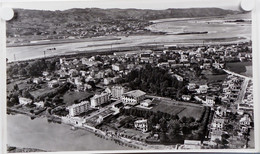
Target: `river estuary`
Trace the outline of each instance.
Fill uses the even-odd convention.
[[[30,117],[20,114],[15,115],[7,115],[7,144],[11,146],[21,147],[28,148],[35,148],[44,150],[49,151],[78,151],[99,150],[97,151],[106,150],[134,150],[128,147],[122,146],[117,144],[112,141],[103,139],[96,136],[90,132],[80,129],[72,131],[70,126],[62,124],[53,123],[49,123],[46,118],[37,118],[32,121]]]

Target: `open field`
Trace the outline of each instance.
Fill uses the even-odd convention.
[[[69,92],[69,91],[65,93],[63,97],[63,100],[66,105],[66,106],[70,106],[70,105],[74,104],[74,101],[77,101],[85,99],[90,97],[94,94],[93,93],[87,92]]]
[[[208,80],[208,82],[213,82],[220,81],[224,81],[227,76],[227,74],[223,74],[225,75],[208,75],[206,76]]]
[[[236,62],[234,63],[227,63],[226,66],[228,69],[229,70],[233,72],[238,73],[240,74],[245,72],[247,71],[246,66],[252,66],[252,62]]]
[[[167,101],[168,102],[161,100],[155,100],[155,105],[152,110],[153,111],[157,112],[158,111],[165,112],[171,114],[177,114],[180,118],[184,116],[189,117],[195,117],[193,118],[198,119],[202,113],[203,109],[203,107],[196,104],[193,104],[181,102],[171,101],[173,102]]]

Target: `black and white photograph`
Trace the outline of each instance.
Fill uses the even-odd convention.
[[[150,1],[102,0],[104,1],[56,2],[16,2],[13,19],[6,21],[6,148],[8,153],[79,151],[111,151],[115,152],[156,151],[208,150],[227,149],[239,150],[244,149],[255,149],[255,130],[253,88],[252,12],[239,8],[240,0],[173,0]]]

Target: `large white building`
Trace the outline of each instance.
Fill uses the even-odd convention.
[[[109,94],[107,93],[103,93],[99,95],[95,94],[90,100],[92,109],[93,108],[95,108],[103,104],[108,102],[109,100]]]
[[[148,124],[147,120],[138,120],[134,122],[134,124],[135,128],[142,131],[143,132],[147,132],[148,130]]]
[[[23,105],[31,104],[32,102],[32,100],[28,98],[20,97],[19,98],[19,103]]]
[[[89,110],[90,108],[90,102],[88,101],[82,101],[82,102],[78,104],[74,104],[66,108],[69,110],[69,115],[71,116],[75,116],[85,112]]]
[[[111,94],[113,98],[117,98],[117,99],[121,98],[121,97],[125,91],[124,87],[120,86],[113,86],[111,89]]]
[[[129,104],[134,105],[139,103],[145,99],[145,97],[146,93],[140,90],[135,90],[127,92],[122,95],[121,99],[125,104]]]

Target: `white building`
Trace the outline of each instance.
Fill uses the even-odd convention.
[[[125,91],[124,87],[120,86],[113,86],[111,89],[111,94],[113,98],[115,98],[120,99],[123,94]]]
[[[43,108],[44,106],[44,102],[42,101],[38,102],[34,102],[34,103],[36,106],[37,107]]]
[[[240,125],[245,126],[250,126],[250,125],[252,121],[249,115],[248,114],[244,114],[244,115],[240,120],[240,122],[239,120]]]
[[[130,91],[128,92],[123,94],[121,98],[121,99],[124,103],[134,105],[140,103],[143,99],[144,101],[146,93],[140,90],[132,90],[134,91]]]
[[[38,84],[42,83],[42,79],[40,78],[34,78],[33,81],[33,83]]]
[[[152,104],[152,100],[148,99],[143,100],[140,104],[141,106],[146,107],[150,107]]]
[[[78,104],[74,104],[66,108],[69,110],[69,115],[71,116],[75,116],[85,112],[89,110],[90,108],[90,102],[88,101],[82,101],[82,102]]]
[[[219,118],[215,118],[212,123],[212,129],[217,130],[222,130],[224,126],[224,119]]]
[[[112,64],[112,70],[117,71],[121,71],[122,70],[122,66],[119,64]]]
[[[109,100],[109,94],[107,93],[103,93],[99,95],[95,94],[90,100],[92,109],[93,108],[95,108],[103,104],[108,102]]]
[[[23,105],[31,104],[32,102],[32,100],[28,98],[20,97],[19,98],[19,103]]]
[[[215,105],[215,98],[213,97],[207,96],[206,98],[206,102],[205,100],[204,105],[212,107]]]
[[[51,88],[57,87],[59,84],[60,83],[56,80],[51,80],[53,81],[48,82],[48,86]]]
[[[143,132],[147,132],[148,130],[148,124],[147,120],[138,120],[134,122],[134,124],[135,128],[142,131]]]
[[[183,81],[183,77],[182,77],[179,75],[175,74],[174,76],[178,79],[177,80],[182,82]]]
[[[208,87],[207,85],[200,85],[198,89],[196,89],[197,93],[207,93]]]

